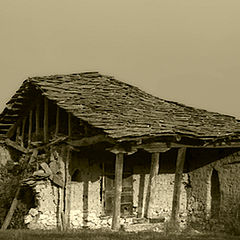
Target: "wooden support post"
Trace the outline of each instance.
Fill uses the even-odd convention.
[[[20,138],[21,126],[19,125],[17,126],[16,135],[16,140],[15,138],[16,143],[20,144],[19,143],[21,144],[21,136]]]
[[[71,158],[71,151],[70,147],[67,147],[67,152],[65,164],[65,176],[64,193],[64,218],[63,225],[64,230],[70,228],[70,212],[71,208],[70,204],[71,196],[71,177],[69,173],[69,165]]]
[[[18,188],[16,192],[15,196],[12,202],[11,206],[3,223],[1,227],[1,230],[6,230],[8,227],[11,221],[13,215],[17,207],[18,201],[18,197],[20,192],[20,188]]]
[[[138,197],[138,209],[137,218],[142,218],[143,216],[143,208],[144,192],[145,178],[145,174],[140,174],[139,190]]]
[[[145,213],[144,215],[146,218],[150,218],[151,217],[150,214],[151,207],[153,206],[154,197],[156,182],[156,178],[158,174],[159,168],[159,152],[153,152],[152,155],[151,161],[151,165],[149,179],[148,187],[147,192],[145,206]]]
[[[49,139],[48,138],[48,100],[45,96],[44,101],[44,143],[48,143]]]
[[[68,113],[68,136],[71,137],[72,133],[72,122],[71,113]]]
[[[59,132],[59,123],[60,113],[60,109],[57,105],[56,107],[56,125],[55,132],[55,136],[57,136]]]
[[[113,214],[112,223],[112,229],[114,230],[118,230],[120,227],[120,218],[121,202],[122,184],[123,166],[123,161],[124,153],[118,153],[116,154],[115,171],[115,181],[114,200]]]
[[[37,139],[38,139],[40,132],[40,103],[39,98],[36,104],[35,117],[35,119],[36,123],[35,121],[36,127],[36,135]]]
[[[181,183],[182,179],[183,169],[185,160],[186,152],[186,148],[179,148],[178,153],[176,165],[175,177],[174,186],[173,199],[172,204],[172,208],[171,221],[173,225],[173,226],[177,226],[178,217],[180,204]]]
[[[30,147],[32,134],[32,122],[33,110],[31,109],[29,113],[29,121],[28,136],[28,147]]]
[[[25,127],[27,118],[25,116],[22,123],[21,139],[21,146],[24,147],[24,143],[25,133]]]

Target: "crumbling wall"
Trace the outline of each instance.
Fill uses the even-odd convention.
[[[31,208],[28,214],[25,218],[25,224],[27,224],[27,227],[31,229],[52,229],[57,227],[58,218],[57,214],[58,210],[56,209],[60,206],[58,206],[59,193],[61,194],[61,190],[60,193],[59,190],[57,186],[53,186],[50,181],[41,181],[43,182],[38,182],[38,184],[33,188],[35,195],[35,200],[37,204],[37,208]]]
[[[227,222],[235,217],[240,214],[240,180],[239,176],[240,168],[240,152],[236,152],[229,155],[207,165],[200,168],[194,170],[189,173],[190,187],[188,193],[188,204],[189,220],[193,222],[205,224],[211,217],[211,203],[212,199],[211,194],[211,177],[214,168],[217,171],[219,179],[220,194],[219,219],[224,222]]]
[[[49,176],[48,181],[47,179],[40,181],[36,181],[36,184],[31,187],[34,193],[35,202],[36,208],[31,208],[26,216],[24,221],[28,228],[33,229],[52,229],[57,227],[61,225],[62,218],[61,214],[63,211],[63,188],[53,183],[53,182],[57,182],[63,185],[64,180],[65,176],[65,170],[64,172],[65,167],[61,147],[54,147],[49,151],[51,152],[49,161],[48,165],[53,176]],[[45,174],[43,170],[39,170]]]

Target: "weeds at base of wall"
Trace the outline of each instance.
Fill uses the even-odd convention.
[[[240,219],[235,217],[236,218],[228,219],[228,223],[226,224],[225,225],[225,231],[230,234],[236,236],[240,236]]]
[[[0,164],[0,225],[1,227],[9,210],[12,202],[15,196],[16,192],[19,187],[20,181],[29,175],[32,170],[32,166],[29,164],[27,165],[22,157],[17,163],[11,160],[8,161],[4,166]],[[24,217],[27,213],[29,209],[27,205],[22,200],[15,211],[9,226],[8,228],[13,228],[17,229],[21,228],[22,229],[27,227],[24,223]]]

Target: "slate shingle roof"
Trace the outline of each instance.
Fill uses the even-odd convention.
[[[175,102],[164,100],[146,93],[138,88],[117,80],[109,76],[102,75],[96,72],[86,73],[64,75],[57,75],[42,77],[36,77],[30,78],[24,82],[21,88],[9,102],[13,106],[16,98],[21,97],[21,91],[25,89],[28,84],[32,84],[41,90],[47,98],[56,102],[58,106],[72,113],[74,116],[87,122],[93,126],[101,129],[111,137],[119,140],[128,137],[140,137],[144,136],[151,137],[166,135],[177,134],[209,139],[219,137],[223,137],[240,133],[240,124],[235,117],[186,106]],[[0,122],[4,119],[4,115],[9,111],[6,108],[1,115]]]

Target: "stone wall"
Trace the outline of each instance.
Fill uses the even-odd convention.
[[[150,214],[151,218],[164,218],[168,221],[171,214],[173,194],[174,183],[174,179],[175,175],[173,174],[164,174],[162,173],[157,176],[156,181],[156,188],[155,195],[151,197],[153,197],[153,205],[150,209]],[[184,174],[181,188],[180,209],[180,214],[186,217],[187,209],[186,211],[187,201],[187,195],[185,187],[188,180],[187,174]],[[134,191],[133,198],[133,204],[134,208],[138,209],[139,197],[140,183],[140,179],[143,175],[138,174],[134,174],[133,179],[133,187]],[[149,178],[149,174],[145,174],[144,177],[144,193],[142,197],[143,199],[143,211],[144,213],[147,190]]]
[[[91,228],[110,227],[112,217],[104,215],[104,195],[102,187],[103,181],[103,169],[101,169],[101,163],[95,159],[94,161],[85,154],[74,152],[72,155],[72,160],[69,167],[69,171],[72,178],[70,192],[70,228],[78,228],[87,227]],[[25,218],[25,222],[30,229],[38,228],[49,229],[57,227],[61,221],[61,213],[63,210],[63,190],[54,185],[49,181],[45,182],[40,182],[34,189],[37,208],[30,209],[29,213]],[[167,222],[171,213],[174,182],[174,173],[159,173],[156,179],[156,191],[153,197],[154,201],[152,208],[150,208],[150,218],[164,218]],[[147,189],[149,177],[149,168],[144,165],[138,164],[135,161],[133,168],[133,217],[137,217],[138,208],[141,197],[143,201],[143,212],[144,212]],[[180,211],[182,216],[186,216],[187,195],[185,185],[187,185],[188,177],[185,173],[182,184]],[[64,162],[63,157],[58,153],[62,150],[52,150],[50,162],[50,167],[56,160],[60,166],[61,171],[64,172]],[[121,224],[131,224],[133,220],[129,217],[125,217],[121,219]],[[139,196],[139,189],[143,187],[143,195]],[[143,182],[140,178],[144,177]]]
[[[212,194],[214,194],[211,189],[216,188],[211,184],[212,178],[212,174],[214,169],[218,173],[220,198],[219,205],[219,213],[218,215],[221,221],[226,222],[232,219],[240,214],[240,180],[239,176],[240,170],[240,152],[235,152],[216,161],[208,164],[200,168],[195,169],[189,173],[190,187],[188,193],[188,207],[189,217],[192,222],[203,223],[203,224],[212,218]]]

